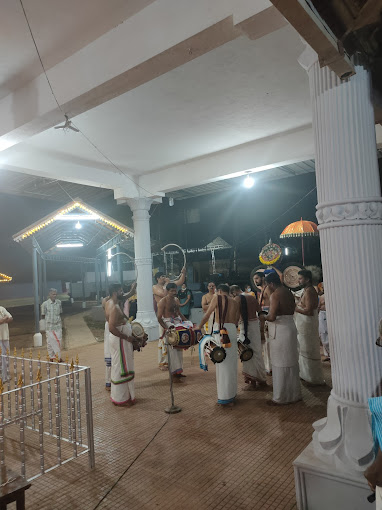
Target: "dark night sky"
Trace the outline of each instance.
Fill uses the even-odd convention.
[[[281,180],[259,182],[250,190],[235,186],[229,191],[175,202],[174,207],[169,207],[167,198],[161,205],[151,207],[151,239],[158,241],[158,246],[173,242],[189,248],[203,247],[219,235],[233,246],[237,246],[238,256],[238,266],[245,272],[259,264],[258,255],[262,246],[272,237],[272,241],[300,250],[300,241],[296,239],[282,241],[278,237],[285,226],[301,217],[315,222],[315,207],[317,199],[315,190],[295,207],[279,219],[276,219],[315,187],[315,173],[287,178]],[[63,205],[56,202],[4,194],[0,194],[0,271],[13,276],[15,282],[31,281],[31,256],[22,246],[12,240],[12,235]],[[132,215],[128,206],[117,206],[111,194],[109,199],[104,200],[100,203],[89,203],[99,210],[132,227]],[[306,241],[308,264],[320,263],[319,241],[316,237]],[[199,209],[201,221],[189,224],[184,220],[192,209]],[[58,267],[51,266],[48,270],[48,278],[57,276]],[[75,272],[73,266],[64,268],[61,263],[60,272]],[[300,251],[293,258],[300,260]],[[74,280],[78,276],[72,274]]]

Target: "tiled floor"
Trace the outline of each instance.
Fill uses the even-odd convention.
[[[185,355],[186,382],[175,386],[175,401],[183,408],[180,414],[168,416],[163,410],[170,402],[168,374],[157,369],[157,343],[151,343],[140,353],[136,353],[136,388],[138,404],[131,408],[117,408],[112,405],[104,388],[103,343],[82,347],[78,350],[80,363],[92,366],[92,374],[96,469],[89,471],[86,455],[35,480],[27,493],[27,510],[112,509],[144,510],[177,508],[186,510],[203,509],[296,509],[292,462],[309,442],[312,434],[312,423],[325,415],[329,387],[317,389],[303,387],[303,402],[285,407],[268,407],[265,400],[271,396],[271,391],[244,392],[239,390],[237,405],[231,409],[222,409],[216,406],[216,390],[214,368],[205,374],[199,369],[196,351]],[[330,380],[330,366],[325,362],[326,378]],[[75,356],[78,351],[68,351],[69,357]],[[239,388],[243,385],[239,377]]]

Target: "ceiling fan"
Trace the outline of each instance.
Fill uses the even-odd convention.
[[[65,119],[66,119],[64,124],[59,126],[56,126],[55,129],[61,129],[65,130],[69,129],[75,131],[75,132],[79,132],[79,129],[75,128],[72,124],[67,115],[65,113]]]

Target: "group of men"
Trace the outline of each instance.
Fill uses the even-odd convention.
[[[273,398],[269,404],[288,404],[301,400],[300,378],[312,385],[325,384],[322,367],[318,331],[318,295],[313,285],[310,271],[303,270],[298,274],[303,293],[297,305],[293,293],[282,284],[279,274],[273,271],[268,274],[255,273],[254,282],[261,292],[255,297],[252,292],[243,292],[239,286],[222,284],[216,287],[212,281],[208,285],[208,292],[202,299],[203,317],[196,329],[211,335],[216,343],[225,346],[225,359],[216,365],[218,403],[224,406],[232,405],[237,395],[238,341],[252,349],[253,355],[251,359],[243,362],[244,391],[250,391],[267,385],[266,374],[273,376]],[[123,295],[122,287],[118,284],[111,287],[110,296],[103,301],[106,319],[105,336],[106,388],[111,391],[111,400],[116,405],[131,405],[135,403],[134,386],[134,365],[131,328],[124,318],[120,301]],[[155,275],[156,283],[153,287],[154,302],[160,329],[160,338],[158,344],[158,355],[159,367],[163,370],[168,370],[168,355],[167,348],[171,349],[170,359],[172,379],[177,383],[183,382],[183,350],[169,347],[165,339],[166,332],[175,327],[196,328],[182,313],[177,293],[177,287],[183,284],[185,279],[185,268],[183,268],[180,278],[172,283],[162,272]],[[132,289],[126,298],[136,290]]]

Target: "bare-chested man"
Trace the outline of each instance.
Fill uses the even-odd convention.
[[[111,360],[109,340],[109,316],[111,307],[114,306],[110,298],[110,288],[109,291],[109,296],[102,298],[102,306],[104,310],[105,318],[104,341],[104,358],[106,366],[105,375],[105,387],[107,391],[111,391]],[[129,299],[135,293],[136,287],[136,283],[133,283],[128,293],[121,296]]]
[[[153,285],[154,307],[156,314],[158,310],[158,304],[167,294],[166,286],[169,282],[169,278],[163,273],[157,272],[154,277],[157,283]],[[167,351],[163,336],[163,332],[160,328],[160,337],[158,343],[158,364],[160,370],[167,370],[168,366]],[[184,283],[185,279],[186,271],[185,265],[182,269],[180,278],[173,282],[176,286],[180,286]]]
[[[324,352],[325,357],[324,361],[329,361],[330,359],[329,343],[327,323],[326,309],[324,289],[324,285],[323,281],[320,285],[320,290],[318,311],[319,315],[318,314],[319,320],[319,333]]]
[[[214,282],[209,282],[207,286],[208,292],[208,293],[203,295],[202,298],[201,304],[203,312],[204,313],[206,313],[211,302],[216,292],[216,286]],[[205,330],[207,334],[211,334],[213,328],[214,320],[213,315],[212,315],[207,322],[205,326]]]
[[[255,390],[257,386],[266,386],[266,374],[262,352],[260,330],[258,316],[260,309],[259,303],[255,297],[249,294],[243,292],[239,286],[234,285],[230,287],[231,294],[239,305],[240,309],[240,323],[239,321],[240,332],[239,339],[253,350],[253,355],[251,359],[243,362],[243,372],[244,380],[247,386],[243,387],[245,391]]]
[[[210,316],[214,313],[215,317],[214,331],[225,329],[229,337],[230,343],[225,345],[226,357],[223,362],[216,364],[216,376],[217,384],[218,404],[228,406],[232,406],[236,397],[237,391],[237,327],[240,316],[239,304],[234,299],[229,296],[230,289],[228,285],[222,284],[217,287],[217,293],[212,299],[206,313],[203,317],[198,329],[201,329],[208,320]]]
[[[299,283],[304,289],[301,299],[295,310],[295,320],[298,333],[300,375],[301,379],[313,385],[320,385],[325,384],[321,360],[320,349],[320,343],[318,327],[318,295],[312,284],[312,273],[308,270],[302,270],[298,272],[299,278]]]
[[[273,385],[273,400],[268,404],[286,404],[295,402],[302,399],[299,375],[297,332],[293,317],[295,306],[294,298],[290,290],[283,286],[277,273],[270,273],[265,278],[270,294],[270,308],[268,314],[260,316],[260,320],[268,322],[269,341],[270,345],[272,363]]]
[[[130,324],[126,324],[126,320],[121,309],[121,302],[123,295],[123,290],[121,284],[115,284],[110,286],[110,298],[107,303],[107,310],[109,326],[109,337],[111,360],[111,400],[116,405],[132,405],[135,403],[134,376],[134,363],[133,344],[134,340],[132,336]]]
[[[255,273],[253,277],[253,281],[257,288],[260,289],[260,293],[258,293],[258,299],[260,307],[260,313],[266,314],[269,310],[270,298],[270,291],[265,282],[265,274],[259,271]],[[272,371],[270,349],[269,343],[268,341],[267,326],[264,321],[260,321],[260,328],[262,347],[264,363],[267,374],[271,375]]]
[[[166,287],[167,295],[159,301],[157,315],[158,321],[163,329],[163,337],[169,327],[183,326],[186,328],[192,328],[193,324],[184,317],[180,310],[180,303],[177,297],[177,285],[174,283],[168,283]],[[183,349],[170,347],[171,349],[171,370],[173,381],[177,383],[182,382],[181,377],[186,377],[182,374],[183,370]]]

